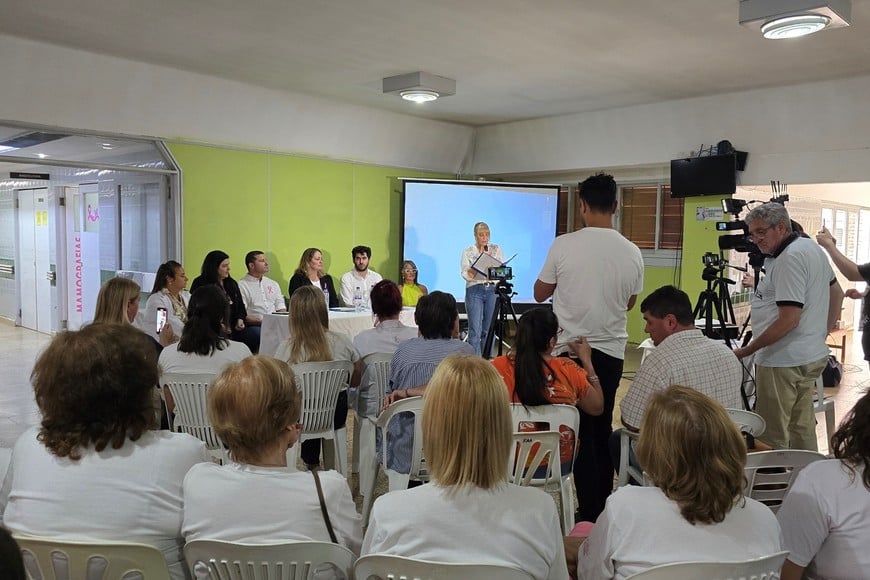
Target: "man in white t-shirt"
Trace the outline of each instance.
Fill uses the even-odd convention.
[[[844,295],[825,253],[815,242],[792,231],[791,221],[785,207],[778,203],[766,203],[753,208],[746,217],[749,233],[761,252],[766,255],[764,266],[765,275],[760,281],[751,299],[753,339],[744,347],[734,351],[740,359],[755,353],[757,395],[756,410],[767,422],[763,440],[775,448],[817,450],[813,396],[816,380],[824,368],[829,351],[825,341],[827,334],[837,320]]]
[[[580,184],[579,193],[581,229],[558,237],[552,245],[534,287],[535,300],[541,302],[553,296],[553,308],[562,329],[557,342],[564,344],[574,337],[586,337],[592,347],[592,361],[601,383],[605,401],[604,412],[598,417],[587,416],[581,411],[580,440],[586,442],[581,448],[575,463],[575,481],[580,501],[579,515],[585,521],[595,521],[612,489],[613,467],[608,450],[615,396],[622,373],[627,335],[626,324],[628,311],[634,306],[637,294],[643,290],[643,260],[639,249],[613,228],[613,215],[617,208],[617,187],[612,175],[599,174],[590,177]]]
[[[345,306],[355,306],[354,298],[358,288],[363,308],[367,310],[371,309],[370,297],[371,289],[383,279],[381,275],[369,268],[371,253],[371,247],[359,245],[352,248],[352,257],[355,268],[341,275],[340,284],[340,295]]]
[[[256,344],[259,345],[262,320],[264,315],[279,312],[286,312],[285,300],[280,287],[277,282],[265,276],[269,269],[269,264],[263,251],[253,250],[246,254],[245,261],[248,272],[238,283],[247,314],[245,325],[249,332],[256,335]]]

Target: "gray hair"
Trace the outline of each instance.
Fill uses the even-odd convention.
[[[771,202],[754,207],[747,215],[745,220],[747,224],[753,221],[758,220],[764,221],[768,226],[775,226],[779,224],[784,224],[788,232],[792,232],[791,221],[788,212],[782,204]]]

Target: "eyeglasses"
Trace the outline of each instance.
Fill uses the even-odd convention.
[[[753,238],[763,237],[775,226],[770,226],[763,228],[759,228],[755,230],[749,232],[749,235]]]

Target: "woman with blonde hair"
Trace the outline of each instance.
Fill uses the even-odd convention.
[[[418,270],[416,264],[410,260],[404,260],[400,272],[402,282],[398,285],[401,295],[403,306],[416,306],[419,298],[428,294],[428,288],[418,282]]]
[[[500,376],[491,364],[477,356],[452,354],[442,361],[429,382],[424,395],[422,424],[424,454],[431,478],[431,484],[385,494],[375,502],[362,548],[362,554],[389,554],[442,562],[465,562],[499,565],[524,570],[537,579],[568,579],[558,516],[553,498],[534,488],[514,486],[507,483],[507,465],[512,439],[512,425],[506,390]]]
[[[358,554],[362,537],[361,522],[345,478],[335,471],[307,473],[287,470],[286,451],[298,441],[300,435],[301,395],[290,367],[285,362],[266,356],[252,356],[226,368],[211,385],[208,402],[209,419],[221,441],[229,448],[232,462],[222,467],[213,463],[196,465],[184,480],[184,517],[182,533],[186,541],[203,539],[262,544],[298,541],[331,541],[330,528],[337,542]],[[330,524],[322,516],[315,477],[319,479]]]
[[[127,278],[114,277],[103,284],[98,294],[93,323],[134,324],[138,313],[141,289],[137,283]],[[171,343],[176,339],[171,327],[167,325],[157,337],[155,345],[159,352],[162,348]]]
[[[622,579],[657,565],[686,561],[743,560],[770,555],[781,550],[780,527],[769,507],[743,495],[746,448],[741,434],[721,404],[694,389],[681,386],[672,386],[651,396],[643,417],[637,449],[638,459],[653,487],[622,487],[610,496],[589,537],[579,548],[577,577],[581,579]]]
[[[351,361],[354,367],[349,386],[356,387],[360,384],[361,370],[361,359],[347,336],[328,330],[328,313],[323,295],[319,289],[311,285],[298,288],[290,298],[288,320],[290,337],[279,344],[274,357],[291,365],[307,362],[326,361]],[[309,469],[319,468],[321,439],[310,439],[301,444],[301,457]],[[335,419],[335,428],[339,429],[345,425],[347,414],[347,390],[340,393],[336,408]]]
[[[340,305],[332,277],[324,272],[323,257],[321,250],[312,247],[305,249],[300,258],[300,262],[289,282],[287,295],[291,297],[299,288],[313,286],[321,291],[320,298],[326,302],[323,297],[324,293],[328,294],[328,308],[336,308]]]

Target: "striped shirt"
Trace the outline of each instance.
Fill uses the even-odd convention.
[[[387,393],[427,384],[439,363],[449,355],[455,353],[474,354],[473,349],[469,344],[456,339],[428,339],[417,337],[402,342],[394,354],[391,365],[391,374]],[[390,423],[389,435],[391,444],[389,447],[388,462],[389,468],[402,473],[409,473],[412,453],[414,422],[413,414],[403,413]]]

